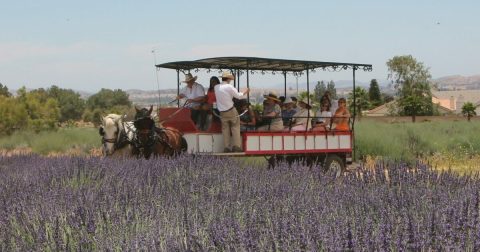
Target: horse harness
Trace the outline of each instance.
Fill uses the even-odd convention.
[[[160,143],[164,145],[173,150],[174,149],[166,132],[166,131],[170,129],[163,128],[159,128],[155,127],[155,123],[153,121],[150,117],[143,117],[135,119],[134,123],[136,130],[132,144],[137,154],[142,155],[146,157],[150,156],[156,143]],[[141,127],[146,125],[148,127]],[[142,138],[139,137],[142,136]]]
[[[103,127],[100,128],[99,132],[102,137],[101,141],[103,146],[106,143],[113,143],[114,145],[114,150],[117,150],[122,148],[128,144],[133,144],[132,140],[134,139],[129,139],[128,135],[129,135],[130,132],[133,132],[135,136],[135,130],[131,124],[123,122],[122,125],[122,129],[119,128],[117,133],[115,137],[111,138],[105,138],[105,133],[104,135]]]

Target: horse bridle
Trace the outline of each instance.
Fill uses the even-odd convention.
[[[117,147],[117,140],[120,129],[117,129],[117,132],[116,132],[114,137],[112,138],[105,138],[105,134],[103,126],[101,126],[99,130],[99,133],[102,137],[102,145],[104,145],[106,143],[113,143],[114,145],[114,151]]]

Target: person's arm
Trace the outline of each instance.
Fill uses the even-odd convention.
[[[267,114],[262,115],[265,117],[275,117],[277,113],[274,111],[271,112]]]
[[[207,96],[198,96],[198,97],[191,99],[186,100],[189,102],[204,102],[206,97]]]
[[[274,107],[273,111],[269,113],[264,115],[264,117],[269,117],[273,118],[279,116],[281,112],[280,106],[277,104],[275,104]]]
[[[188,103],[192,102],[196,102],[201,103],[205,101],[206,101],[205,91],[202,85],[198,84],[196,84],[195,88],[194,93],[196,97],[191,99],[188,99],[187,101]]]
[[[249,88],[248,88],[243,92],[238,92],[234,87],[230,85],[228,89],[228,91],[234,98],[241,99],[243,98],[243,96],[249,93]]]

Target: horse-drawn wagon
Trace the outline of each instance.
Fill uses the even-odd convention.
[[[158,112],[159,120],[162,121],[163,126],[175,128],[182,132],[188,144],[188,152],[194,154],[230,156],[262,156],[269,157],[270,162],[283,159],[291,160],[302,159],[322,162],[325,168],[340,171],[344,169],[346,165],[352,161],[354,146],[355,107],[352,116],[348,121],[350,126],[348,130],[336,130],[314,131],[306,129],[302,131],[284,131],[280,132],[266,131],[250,131],[242,132],[242,145],[243,152],[229,153],[223,153],[223,138],[219,121],[214,121],[207,130],[199,130],[192,121],[190,115],[190,110],[183,107],[177,101],[177,107],[160,108]],[[175,70],[177,74],[177,95],[180,89],[180,73],[205,71],[212,74],[224,71],[231,71],[235,77],[234,86],[239,89],[243,78],[246,87],[250,88],[250,75],[257,73],[266,74],[264,73],[281,74],[284,78],[284,93],[287,98],[287,74],[298,76],[302,75],[306,76],[308,102],[310,102],[310,75],[317,70],[332,71],[352,70],[353,76],[353,89],[355,89],[355,74],[357,70],[371,71],[372,65],[366,64],[289,60],[248,57],[220,57],[189,61],[181,61],[165,63],[156,65],[158,69],[162,68]],[[307,120],[315,119],[315,115],[309,113]]]

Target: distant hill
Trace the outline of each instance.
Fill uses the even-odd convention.
[[[437,85],[440,90],[465,90],[480,89],[480,75],[466,76],[456,75],[452,75],[454,76],[448,76],[440,78],[433,80],[433,82]]]

